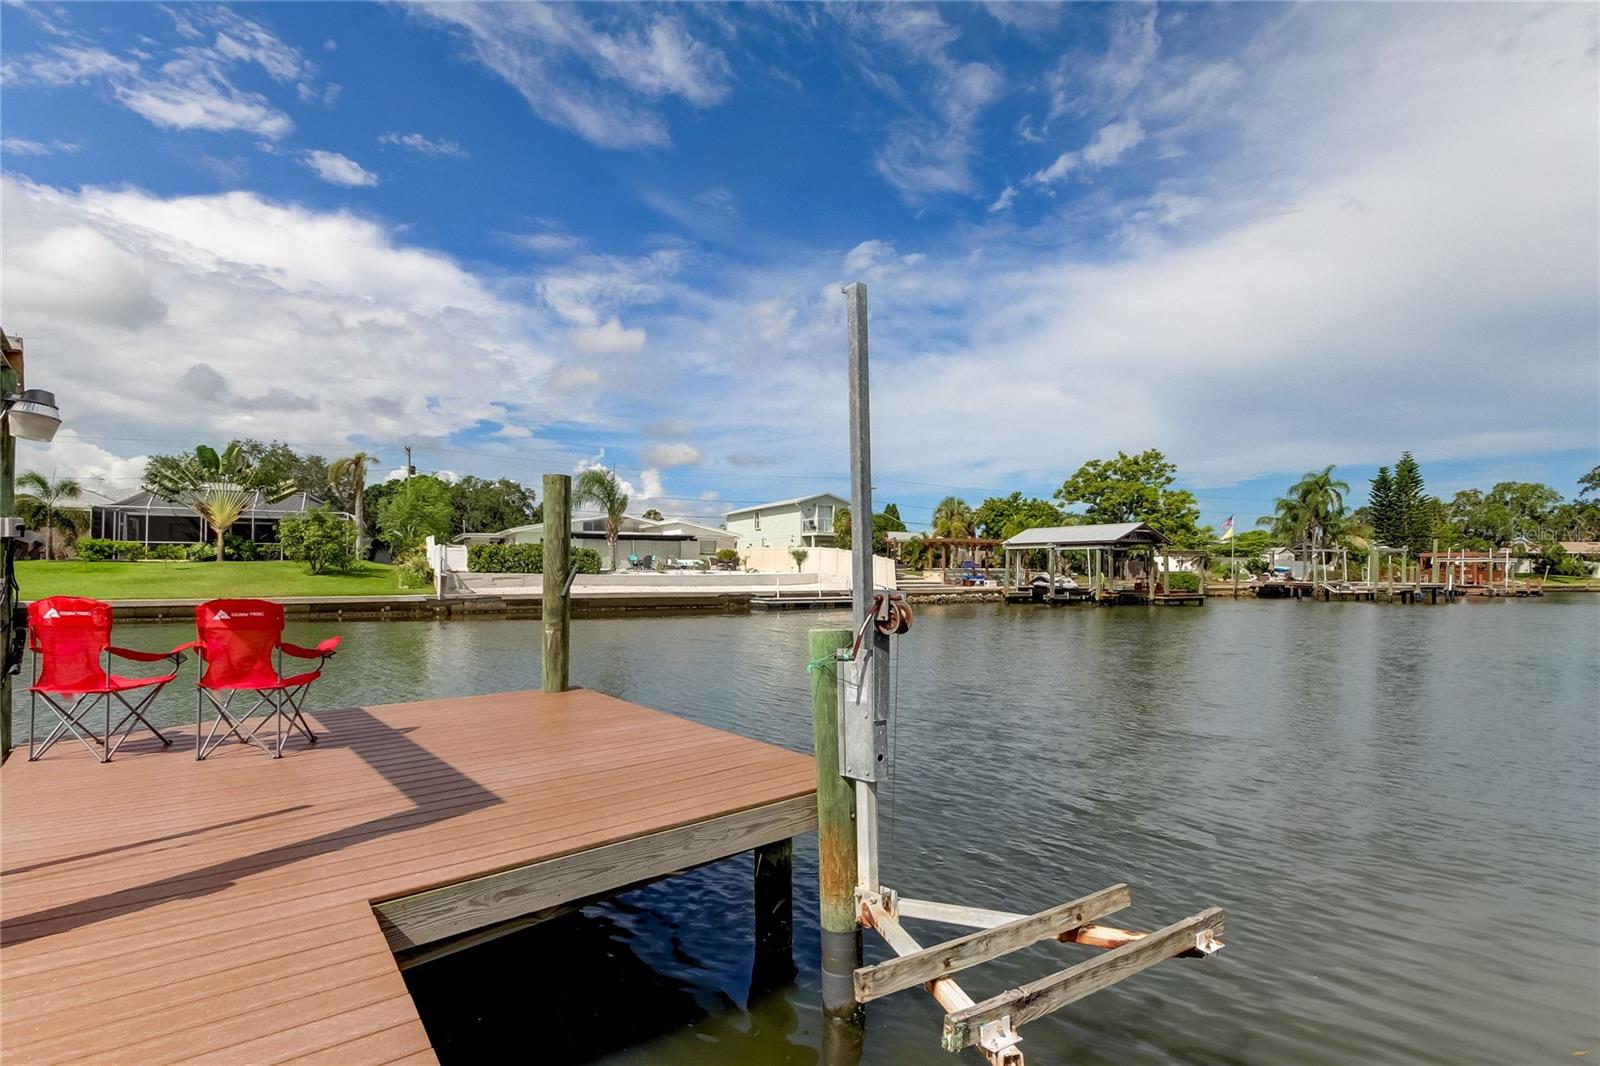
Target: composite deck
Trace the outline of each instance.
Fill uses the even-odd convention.
[[[0,1056],[7,1065],[38,1062],[427,1063],[436,1060],[392,952],[409,940],[373,907],[428,892],[454,913],[452,930],[506,917],[493,907],[527,910],[648,879],[674,869],[670,844],[684,833],[703,833],[683,866],[749,849],[749,832],[706,836],[700,828],[763,815],[763,832],[776,841],[816,824],[812,759],[585,690],[557,694],[523,692],[319,712],[311,716],[322,738],[313,749],[298,741],[276,762],[252,747],[228,744],[202,763],[194,761],[192,727],[164,751],[145,733],[102,766],[69,737],[35,764],[19,748],[0,770]],[[437,890],[477,879],[524,878],[542,862],[553,871],[532,898],[495,890],[459,897]],[[651,840],[668,841],[644,866],[631,859]],[[481,922],[470,909],[488,900]],[[562,864],[587,862],[576,874]]]

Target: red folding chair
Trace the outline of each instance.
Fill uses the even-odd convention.
[[[141,723],[166,745],[172,743],[144,717],[144,712],[163,688],[175,679],[187,645],[162,653],[143,652],[111,645],[112,609],[108,603],[80,597],[54,596],[30,603],[28,609],[29,647],[35,652],[34,680],[30,688],[30,762],[38,759],[59,739],[70,732],[101,762],[107,762]],[[113,656],[137,662],[172,661],[172,672],[158,676],[136,677],[113,674],[110,663]],[[34,729],[37,705],[41,698],[56,714],[60,723],[40,742]],[[105,731],[102,737],[84,719],[98,701],[105,704]],[[126,710],[114,728],[111,721],[113,699]],[[142,692],[142,698],[130,703],[129,694]]]
[[[202,760],[231,737],[254,744],[275,758],[281,757],[286,742],[297,729],[313,744],[318,739],[303,717],[302,706],[309,685],[318,678],[342,639],[335,635],[312,649],[283,642],[284,612],[282,605],[254,599],[224,599],[210,601],[195,608],[198,639],[194,645],[204,665],[197,692],[197,759]],[[282,670],[283,655],[318,661],[315,669],[285,677]],[[242,715],[235,714],[230,704],[240,692],[254,694],[258,701]],[[201,734],[204,703],[209,700],[218,715],[208,733]],[[275,741],[271,746],[257,735],[270,722],[275,722]],[[224,724],[228,730],[217,735]]]

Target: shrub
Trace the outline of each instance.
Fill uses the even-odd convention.
[[[431,586],[433,582],[432,570],[427,561],[425,551],[418,548],[401,558],[397,567],[398,583],[403,587],[413,588]]]
[[[470,572],[489,573],[543,573],[543,545],[538,543],[507,544],[487,543],[472,545],[468,551],[468,568]],[[572,552],[570,565],[577,573],[599,574],[601,566],[601,555],[596,549],[576,548]]]
[[[901,548],[900,559],[904,566],[913,570],[920,570],[924,568],[928,551],[925,539],[917,536],[905,541]]]
[[[804,564],[810,555],[807,550],[803,548],[793,548],[789,553],[794,560],[796,565],[797,571],[803,570]]]
[[[1164,588],[1170,592],[1195,592],[1200,590],[1200,574],[1193,572],[1168,572],[1164,578]]]
[[[122,541],[103,538],[80,538],[75,545],[77,556],[80,560],[88,562],[125,561],[136,561],[146,557],[146,549],[142,543],[133,541]]]
[[[152,545],[147,552],[146,558],[154,560],[169,561],[182,561],[188,558],[188,550],[186,546],[177,544]]]
[[[255,561],[262,558],[258,545],[251,539],[230,533],[225,536],[224,547],[224,559],[230,561]]]
[[[280,525],[279,534],[285,559],[305,562],[312,574],[349,570],[356,562],[356,529],[351,522],[327,508],[318,509],[285,516]]]
[[[215,545],[204,542],[197,542],[184,549],[186,557],[190,562],[209,562],[215,560]]]
[[[534,543],[485,543],[471,545],[468,550],[468,569],[473,572],[494,573],[542,573],[542,544]]]

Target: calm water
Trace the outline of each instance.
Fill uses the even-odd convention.
[[[984,605],[923,609],[901,648],[895,734],[899,779],[885,792],[885,881],[921,896],[1029,912],[1122,880],[1133,885],[1135,906],[1112,920],[1150,929],[1214,903],[1229,908],[1228,949],[1208,962],[1170,962],[1022,1030],[1032,1063],[1541,1063],[1600,1051],[1600,596],[1423,607],[1214,601],[1203,609],[1020,609]],[[747,1064],[819,1062],[814,841],[796,851],[797,983],[750,1001],[749,860],[730,860],[411,973],[412,987],[446,1063],[500,1058],[621,1063]],[[847,622],[841,615],[786,614],[583,620],[574,623],[574,682],[799,750],[810,750],[805,630]],[[303,626],[296,635],[343,631],[348,651],[334,662],[317,703],[380,702],[536,685],[538,623],[483,621]],[[956,1063],[936,1045],[940,1013],[923,992],[909,991],[871,1005],[863,1063]],[[971,971],[962,981],[979,998],[1056,969],[1083,952],[1050,944]],[[184,638],[181,626],[125,629],[123,640],[144,647]],[[176,691],[161,714],[180,721],[193,714],[192,695]]]

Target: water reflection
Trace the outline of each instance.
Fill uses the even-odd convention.
[[[1133,884],[1135,905],[1118,922],[1153,927],[1213,903],[1230,909],[1228,950],[1204,964],[1171,963],[1023,1029],[1035,1062],[1125,1063],[1567,1062],[1577,1050],[1600,1054],[1595,1005],[1600,1001],[1600,596],[1426,607],[1217,601],[1202,609],[924,609],[902,647],[894,735],[899,771],[885,794],[885,879],[920,895],[1028,912],[1121,880]],[[814,840],[795,848],[797,982],[769,995],[750,998],[749,862],[719,863],[473,953],[413,971],[418,997],[453,1062],[531,1053],[530,1025],[581,1032],[566,1054],[611,1063],[811,1063],[853,1054],[827,1045],[819,1016]],[[805,630],[842,616],[786,615],[586,618],[574,622],[574,682],[801,751],[810,749]],[[537,685],[537,622],[475,621],[304,626],[294,631],[302,643],[336,631],[347,637],[313,704],[376,703]],[[871,1004],[863,1064],[953,1062],[937,1046],[939,1012],[923,993],[908,992]],[[972,971],[968,989],[980,998],[1067,964],[1073,948],[1049,944]],[[119,639],[142,648],[182,638],[182,627],[127,627]],[[156,721],[185,721],[194,704],[180,682],[163,696]]]

